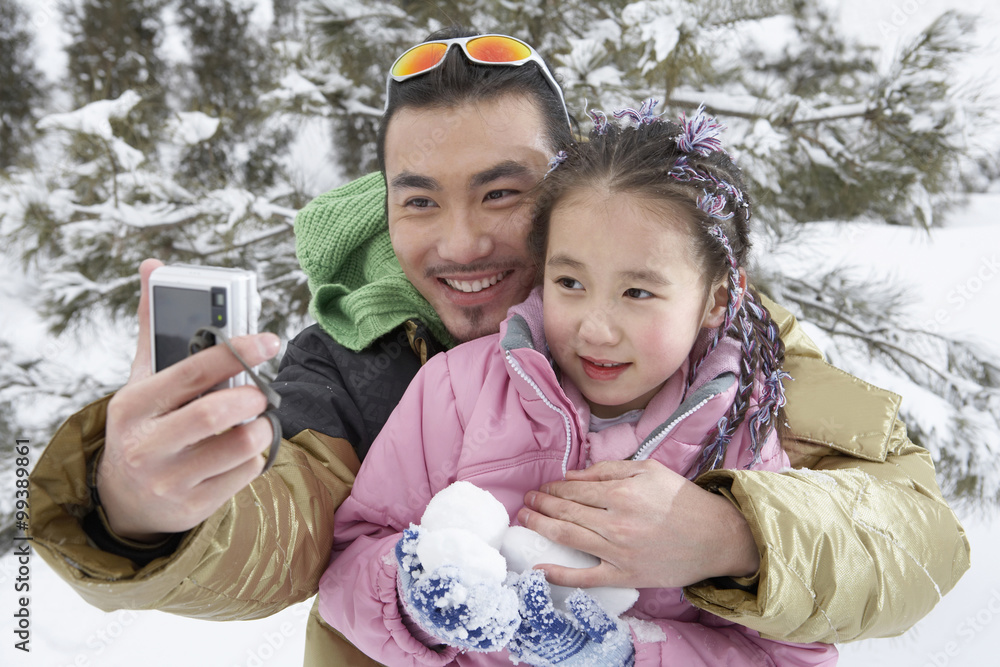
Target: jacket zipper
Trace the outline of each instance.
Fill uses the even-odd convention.
[[[571,421],[564,411],[549,400],[542,390],[524,370],[513,356],[508,349],[505,353],[505,357],[515,372],[533,388],[536,393],[546,406],[555,411],[563,418],[564,424],[566,431],[566,447],[564,457],[562,464],[562,472],[564,478],[568,469],[568,461],[571,451],[572,444],[571,427]]]
[[[659,434],[652,438],[648,438],[640,447],[628,460],[638,461],[647,459],[655,448],[666,438],[679,422],[691,415],[722,392],[718,392],[708,396],[669,423]]]

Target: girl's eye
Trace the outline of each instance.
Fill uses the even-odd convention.
[[[638,288],[632,288],[625,290],[624,295],[630,298],[635,299],[645,299],[653,297],[652,293],[646,290]]]
[[[578,281],[572,278],[567,277],[557,278],[556,283],[564,288],[572,290],[582,289],[582,284]]]

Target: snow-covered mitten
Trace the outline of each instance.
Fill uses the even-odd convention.
[[[398,565],[398,587],[406,610],[413,621],[429,634],[446,644],[474,651],[487,652],[500,650],[509,642],[520,622],[516,591],[500,583],[470,574],[454,564],[441,565],[430,572],[425,571],[418,554],[419,543],[424,533],[418,526],[405,530],[394,550]]]
[[[522,575],[516,582],[520,598],[521,625],[507,647],[513,663],[524,662],[535,667],[585,667],[595,665],[606,667],[630,667],[634,665],[635,653],[629,631],[619,626],[591,597],[581,590],[575,592],[566,601],[572,615],[563,614],[553,607],[549,586],[541,571],[530,571]]]

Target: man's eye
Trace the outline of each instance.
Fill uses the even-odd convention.
[[[516,193],[516,190],[508,189],[503,190],[494,190],[487,193],[484,199],[487,200],[499,200],[505,197]]]
[[[428,208],[434,205],[433,201],[427,198],[417,197],[407,200],[403,205],[407,207],[424,208]]]

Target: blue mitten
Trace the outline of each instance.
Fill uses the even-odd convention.
[[[574,592],[567,601],[572,617],[554,609],[549,587],[541,571],[532,570],[521,575],[516,584],[520,598],[521,625],[507,647],[515,664],[522,661],[534,667],[583,667],[597,665],[604,667],[631,667],[635,660],[635,651],[628,630],[621,628],[591,597],[581,590]]]
[[[394,549],[398,564],[399,588],[406,609],[412,620],[428,633],[444,643],[461,648],[483,652],[498,651],[507,644],[520,623],[516,593],[511,588],[465,577],[458,566],[444,565],[429,573],[424,571],[416,552],[421,533],[418,526],[406,530]]]

